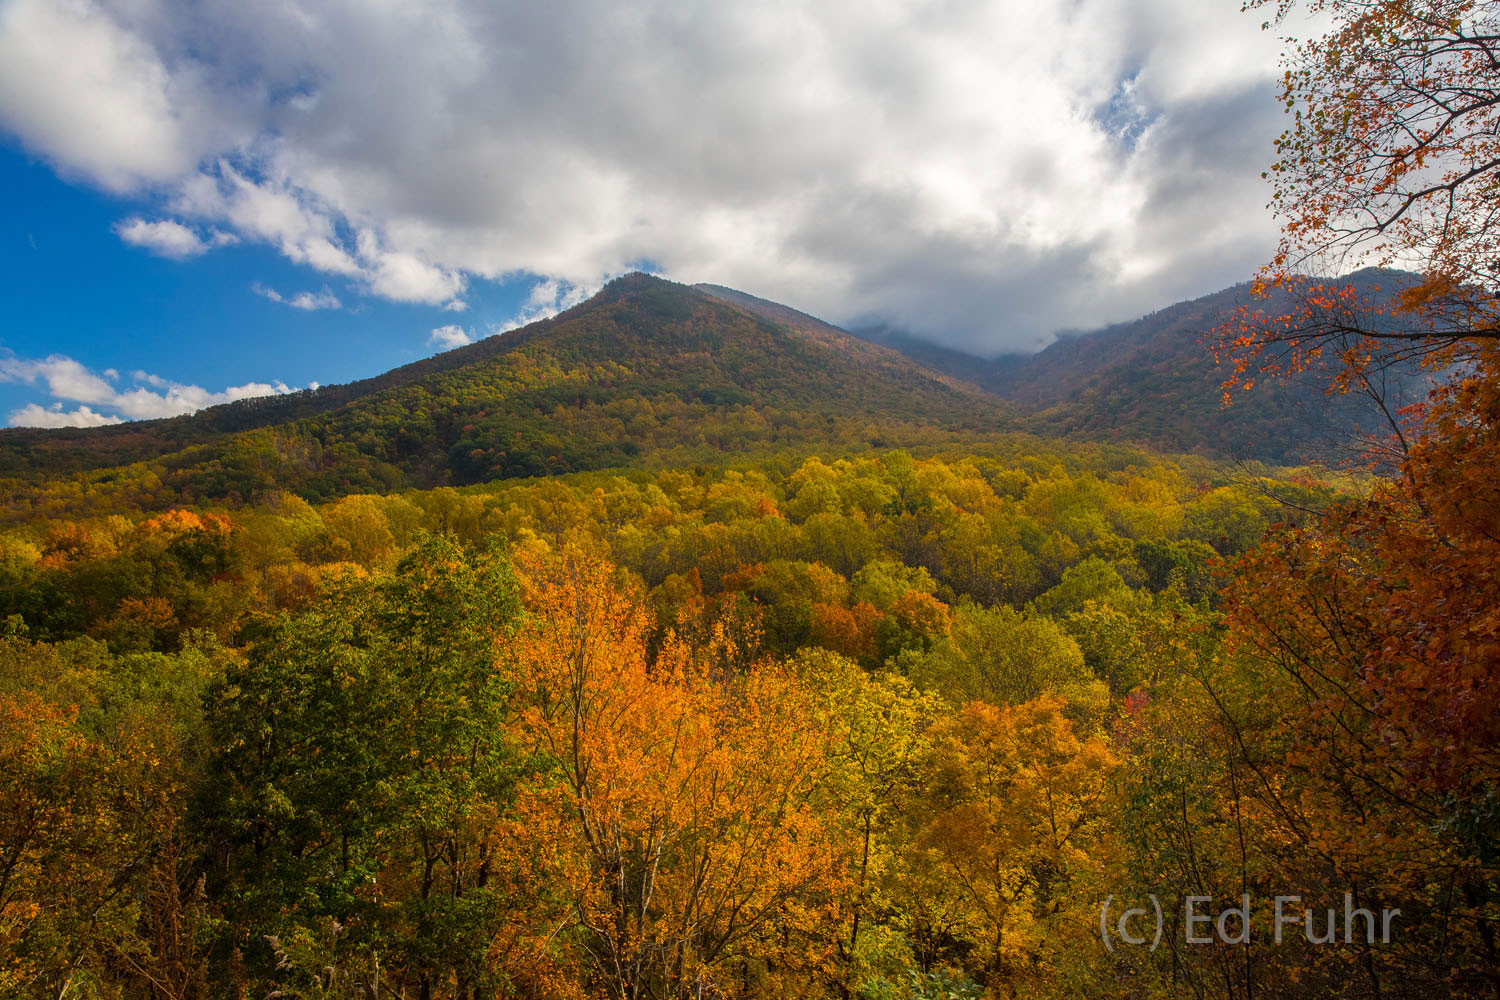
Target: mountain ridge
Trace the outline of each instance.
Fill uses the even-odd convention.
[[[1249,289],[1244,284],[1160,309],[1136,320],[1062,337],[1034,356],[985,360],[926,345],[887,329],[875,343],[791,307],[719,285],[684,286],[639,272],[613,280],[592,298],[555,316],[352,383],[222,404],[191,415],[88,429],[0,430],[0,477],[10,489],[12,515],[24,516],[44,484],[68,477],[133,484],[137,494],[156,490],[158,505],[173,501],[241,503],[280,487],[317,497],[636,465],[670,453],[679,461],[706,461],[738,450],[831,445],[892,446],[956,435],[1012,430],[1286,464],[1339,455],[1352,433],[1380,432],[1367,413],[1338,413],[1348,399],[1329,399],[1305,385],[1274,379],[1221,410],[1221,375],[1202,342]],[[1383,272],[1354,277],[1372,284]]]
[[[1014,410],[998,398],[831,328],[809,332],[778,322],[712,294],[638,273],[614,280],[590,300],[551,318],[348,385],[221,406],[187,417],[71,432],[13,430],[0,435],[0,475],[10,477],[13,511],[20,513],[31,485],[74,474],[159,494],[156,505],[177,501],[243,503],[281,487],[313,497],[466,483],[631,465],[669,454],[677,459],[826,443],[876,446],[941,434],[1008,430],[1016,426]]]
[[[898,331],[883,329],[856,332],[1024,407],[1031,413],[1031,427],[1039,433],[1120,441],[1167,451],[1190,452],[1287,465],[1301,464],[1308,460],[1336,461],[1351,455],[1361,438],[1389,432],[1380,411],[1360,397],[1325,394],[1329,370],[1316,367],[1298,375],[1259,381],[1253,390],[1234,392],[1230,407],[1221,406],[1226,370],[1218,367],[1209,347],[1218,330],[1242,304],[1273,312],[1286,306],[1284,299],[1258,300],[1251,295],[1253,282],[1243,282],[1206,295],[1165,306],[1140,317],[1087,331],[1069,331],[1035,354],[985,358],[927,344]],[[1356,285],[1362,295],[1383,299],[1415,279],[1407,272],[1368,268],[1331,281]],[[1416,368],[1391,372],[1390,390],[1403,404],[1424,397],[1430,381]]]

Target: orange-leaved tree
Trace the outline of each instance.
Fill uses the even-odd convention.
[[[1277,689],[1279,750],[1247,742],[1240,751],[1266,807],[1329,873],[1352,874],[1404,908],[1410,919],[1402,943],[1339,980],[1349,995],[1493,996],[1500,992],[1496,862],[1500,855],[1500,493],[1492,474],[1500,459],[1500,334],[1497,322],[1500,156],[1500,8],[1477,0],[1312,0],[1303,5],[1328,20],[1329,32],[1293,48],[1284,89],[1294,122],[1280,140],[1275,199],[1285,221],[1281,249],[1264,274],[1266,289],[1311,289],[1285,317],[1267,311],[1242,328],[1234,350],[1239,376],[1301,367],[1332,346],[1346,386],[1393,359],[1418,357],[1440,368],[1444,383],[1403,431],[1395,475],[1374,482],[1367,496],[1337,504],[1316,523],[1276,532],[1241,564],[1225,602],[1231,650],[1270,668],[1264,683]],[[1300,276],[1315,265],[1348,266],[1355,258],[1418,271],[1385,306]],[[1278,19],[1300,5],[1282,0]]]
[[[1421,359],[1440,367],[1471,360],[1478,345],[1500,339],[1500,232],[1493,207],[1500,196],[1500,8],[1485,0],[1247,0],[1247,8],[1275,7],[1274,22],[1285,27],[1298,9],[1332,27],[1324,34],[1289,43],[1282,95],[1293,121],[1278,141],[1278,158],[1268,173],[1274,185],[1273,205],[1284,221],[1280,246],[1256,284],[1259,305],[1246,308],[1225,327],[1224,345],[1235,369],[1229,384],[1252,382],[1257,375],[1301,370],[1320,359],[1337,362],[1336,388],[1349,388],[1370,372],[1403,359]],[[1383,289],[1321,277],[1368,264],[1417,272],[1417,276],[1386,275]]]
[[[1496,925],[1500,885],[1500,682],[1500,492],[1492,473],[1500,459],[1500,359],[1489,349],[1475,374],[1436,396],[1429,427],[1416,437],[1398,479],[1378,483],[1370,497],[1334,508],[1318,524],[1275,534],[1242,564],[1225,600],[1232,647],[1275,668],[1267,683],[1287,686],[1297,697],[1275,723],[1291,736],[1284,753],[1252,760],[1272,812],[1285,817],[1318,802],[1315,823],[1301,825],[1331,869],[1359,871],[1408,914],[1402,964],[1385,974],[1386,984],[1486,997],[1500,990],[1500,954]],[[1382,986],[1373,966],[1366,973],[1371,995]]]
[[[818,801],[828,762],[828,736],[810,692],[788,672],[767,663],[742,671],[726,637],[718,649],[690,648],[669,634],[651,656],[647,641],[653,622],[641,596],[604,563],[569,550],[522,561],[523,598],[530,614],[511,651],[527,703],[519,729],[530,750],[550,766],[523,791],[520,807],[549,846],[543,858],[562,904],[551,913],[557,925],[539,930],[576,949],[585,961],[584,987],[618,998],[726,994],[747,983],[813,973],[831,945],[819,942],[816,927],[840,876],[830,824]]]
[[[103,994],[132,979],[153,996],[194,996],[201,970],[191,943],[179,949],[177,935],[186,912],[179,899],[174,862],[180,854],[180,772],[165,727],[141,720],[123,721],[114,732],[99,734],[78,723],[78,705],[60,707],[29,691],[0,692],[0,996],[68,996],[98,988]]]

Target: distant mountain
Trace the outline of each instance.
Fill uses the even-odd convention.
[[[1231,406],[1222,406],[1224,370],[1216,365],[1208,346],[1237,306],[1252,303],[1247,283],[1095,331],[1063,335],[1039,354],[986,359],[934,347],[888,329],[859,333],[1019,404],[1032,413],[1033,428],[1044,433],[1136,443],[1162,450],[1191,452],[1293,465],[1309,459],[1335,460],[1348,457],[1354,439],[1389,430],[1378,410],[1365,397],[1324,395],[1324,370],[1293,377],[1261,380],[1252,390],[1235,393]],[[1390,295],[1413,279],[1408,273],[1371,269],[1343,278],[1370,296]],[[1419,371],[1390,372],[1390,392],[1401,403],[1425,397],[1428,381]],[[1275,311],[1283,303],[1258,304]]]
[[[185,500],[244,502],[281,487],[313,497],[548,474],[660,461],[683,464],[749,452],[835,445],[840,449],[921,442],[938,436],[1014,428],[1015,410],[992,395],[789,309],[723,289],[701,290],[638,274],[613,281],[594,298],[555,317],[353,384],[218,406],[191,416],[93,429],[0,431],[0,477],[9,477],[12,516],[24,514],[26,504],[61,502],[38,484],[77,474],[88,489],[117,489],[146,507]]]
[[[992,391],[999,372],[1004,368],[1024,364],[1028,358],[1023,355],[1003,355],[997,358],[981,357],[971,353],[938,345],[897,328],[886,325],[851,327],[853,335],[868,342],[895,350],[921,364]]]
[[[891,331],[866,332],[892,346],[870,343],[803,312],[718,285],[683,286],[638,273],[612,282],[594,298],[555,317],[358,382],[214,407],[191,416],[90,429],[0,430],[0,514],[12,520],[65,513],[106,491],[138,509],[188,502],[235,504],[284,488],[313,498],[620,467],[718,462],[726,456],[951,443],[979,434],[1016,430],[1287,464],[1348,455],[1350,435],[1384,430],[1372,409],[1353,398],[1329,399],[1311,385],[1269,379],[1226,410],[1220,406],[1222,375],[1203,344],[1248,290],[1236,287],[1088,334],[1068,335],[1031,357],[985,360],[927,345]],[[1373,271],[1352,278],[1368,286],[1396,287],[1409,276]],[[1397,393],[1414,399],[1426,391],[1420,373],[1398,377]]]

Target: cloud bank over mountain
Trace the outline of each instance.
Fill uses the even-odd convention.
[[[1276,233],[1260,174],[1282,122],[1275,94],[1277,41],[1234,4],[1179,0],[1046,0],[1025,4],[971,4],[940,0],[837,0],[749,5],[614,0],[455,0],[381,6],[346,0],[250,4],[221,0],[11,0],[0,8],[0,125],[59,171],[129,200],[117,230],[122,238],[166,257],[194,257],[236,240],[264,244],[358,296],[459,308],[471,280],[533,275],[556,301],[527,304],[536,316],[594,289],[608,276],[645,265],[675,279],[725,283],[847,323],[877,319],[970,350],[1031,349],[1055,331],[1119,318],[1245,278],[1270,250]]]

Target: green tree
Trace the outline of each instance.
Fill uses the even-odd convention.
[[[423,997],[466,994],[486,986],[483,958],[502,903],[492,885],[495,829],[510,800],[519,762],[504,733],[511,683],[496,670],[496,645],[510,633],[518,609],[509,566],[496,554],[472,555],[446,539],[428,538],[400,563],[393,579],[348,579],[304,611],[269,620],[243,666],[232,669],[208,701],[208,717],[216,753],[200,816],[218,837],[220,871],[238,922],[238,941],[254,971],[289,995],[319,988],[323,965],[344,970],[373,992],[411,990]],[[299,967],[295,955],[315,956],[313,968]]]
[[[1031,611],[1017,611],[1005,605],[989,608],[964,603],[955,610],[950,637],[923,653],[910,650],[897,661],[917,686],[939,693],[955,707],[975,700],[997,705],[1018,704],[1036,699],[1046,693],[1057,694],[1091,712],[1099,709],[1101,700],[1108,701],[1102,685],[1089,670],[1077,643],[1055,620]]]

